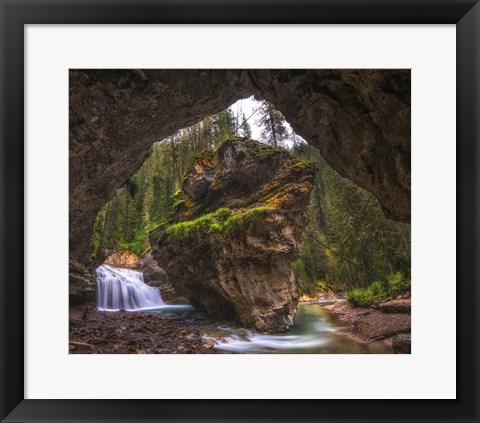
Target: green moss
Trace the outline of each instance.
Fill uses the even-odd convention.
[[[265,214],[272,210],[269,207],[265,206],[260,206],[255,208],[251,209],[248,210],[243,213],[241,217],[244,221],[246,223],[259,223],[263,222],[263,218]]]
[[[178,201],[174,203],[173,208],[175,210],[176,210],[181,206],[185,204],[185,200],[181,199],[179,200]]]
[[[295,162],[292,166],[291,169],[294,171],[296,171],[312,165],[312,163],[305,161],[303,161],[295,160]]]
[[[245,231],[248,227],[252,227],[257,230],[262,226],[264,222],[263,217],[272,209],[262,206],[244,211],[243,210],[233,213],[227,208],[221,208],[212,213],[206,214],[196,219],[177,223],[166,228],[165,233],[169,239],[177,240],[189,237],[199,237],[203,234],[208,233],[217,233],[224,236],[232,236],[237,235]]]
[[[264,217],[271,209],[265,206],[262,206],[242,211],[236,213],[229,217],[225,222],[223,230],[225,234],[230,236],[239,234],[244,232],[247,227],[252,227],[256,230],[260,229],[264,223]]]
[[[209,233],[214,232],[222,232],[223,228],[222,224],[217,222],[212,222],[214,223],[211,223],[209,228],[208,231]]]
[[[151,245],[147,245],[149,246],[142,252],[141,257],[145,256],[147,253],[151,251]]]
[[[221,209],[217,209],[216,213],[215,211],[215,216],[221,219],[225,219],[230,216],[230,212],[231,213],[229,208],[219,208]]]
[[[223,227],[223,231],[228,235],[233,236],[231,235],[236,235],[244,231],[244,222],[239,218],[234,216],[230,216],[225,222]]]
[[[280,148],[261,143],[260,143],[253,145],[253,150],[250,152],[254,155],[252,156],[258,157],[266,155],[270,155],[274,153],[281,153],[286,154],[285,151],[280,149]]]
[[[206,214],[196,219],[177,223],[166,228],[165,233],[171,239],[181,239],[187,237],[195,237],[203,233],[214,232],[220,232],[223,226],[222,223],[230,214],[230,210],[227,208],[221,208],[214,212]]]

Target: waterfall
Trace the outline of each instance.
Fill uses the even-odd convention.
[[[162,306],[165,304],[161,296],[159,289],[146,285],[143,280],[143,274],[139,272],[129,269],[119,268],[113,268],[107,265],[102,265],[96,269],[97,291],[97,306],[99,310],[109,311],[126,310],[131,311]]]

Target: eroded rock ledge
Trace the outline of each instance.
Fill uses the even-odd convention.
[[[290,264],[298,253],[298,241],[305,224],[305,213],[313,184],[314,170],[310,164],[298,161],[286,152],[265,145],[255,141],[236,138],[227,141],[214,151],[201,154],[186,172],[177,199],[175,217],[169,222],[153,230],[151,235],[152,255],[159,265],[166,270],[177,292],[189,298],[194,306],[214,315],[237,319],[244,325],[265,332],[286,330],[292,324],[298,300],[297,288]]]

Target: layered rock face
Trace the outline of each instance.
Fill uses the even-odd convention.
[[[84,272],[78,272],[78,262],[88,266],[91,275],[95,264],[90,261],[90,242],[96,215],[103,205],[108,202],[141,164],[152,144],[205,117],[223,110],[238,99],[252,96],[271,101],[298,133],[309,143],[319,148],[326,161],[338,172],[372,193],[377,197],[388,217],[407,222],[410,218],[410,70],[249,70],[245,69],[231,70],[69,70],[69,175],[70,205],[69,209],[70,273],[78,283]],[[71,301],[79,296],[73,295]]]
[[[96,296],[96,283],[95,274],[90,271],[87,266],[81,263],[74,257],[70,256],[69,259],[69,302],[73,304],[79,304],[94,303]]]
[[[297,160],[285,152],[251,140],[233,139],[223,143],[217,150],[200,155],[186,172],[181,191],[177,194],[176,215],[172,221],[154,230],[151,235],[152,253],[154,258],[167,272],[177,292],[189,298],[192,304],[210,314],[238,319],[244,325],[263,332],[286,330],[292,324],[298,300],[297,288],[290,264],[298,253],[298,242],[305,223],[305,214],[313,184],[314,170],[311,165]]]

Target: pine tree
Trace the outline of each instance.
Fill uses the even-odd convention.
[[[234,133],[235,129],[235,118],[232,111],[229,109],[227,109],[213,116],[213,132],[214,144],[218,145]]]
[[[385,217],[377,200],[369,193],[339,175],[329,167],[315,148],[304,144],[297,144],[292,151],[300,159],[313,161],[317,167],[315,184],[312,192],[310,205],[307,212],[308,221],[300,247],[300,257],[294,267],[300,288],[304,292],[315,290],[319,280],[327,283],[332,289],[348,291],[357,287],[366,287],[379,278],[374,275],[386,277],[400,271],[408,278],[410,271],[410,226],[389,221]],[[343,258],[346,258],[360,267],[354,266]],[[360,268],[367,269],[371,274]]]
[[[251,127],[245,117],[245,114],[243,114],[242,119],[242,126],[241,124],[242,135],[243,137],[251,139],[252,135]]]
[[[284,117],[280,112],[276,110],[270,102],[265,101],[258,112],[260,116],[257,121],[257,123],[261,128],[261,139],[273,146],[278,147],[283,145],[283,141],[288,138],[288,132],[285,123]]]

